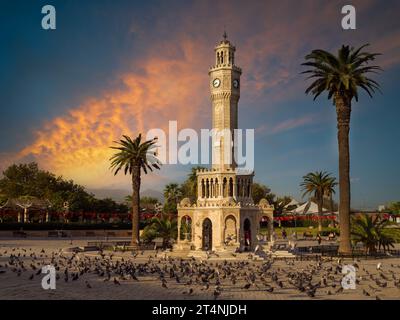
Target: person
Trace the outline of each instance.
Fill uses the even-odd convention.
[[[322,240],[320,233],[318,233],[317,236],[318,245],[320,245]]]
[[[285,239],[287,238],[287,234],[285,229],[283,229],[282,234],[282,238]]]
[[[273,231],[271,235],[271,243],[274,243],[277,239],[277,235],[275,231]]]

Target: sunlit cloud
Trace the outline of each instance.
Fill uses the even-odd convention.
[[[197,126],[201,126],[201,106],[205,104],[208,95],[202,94],[203,98],[198,96],[198,91],[205,91],[208,85],[207,76],[194,67],[199,54],[191,47],[192,43],[186,42],[180,44],[185,56],[178,59],[165,59],[154,57],[139,62],[142,67],[141,75],[130,72],[120,75],[121,89],[115,91],[105,92],[102,96],[90,99],[72,109],[66,114],[58,117],[45,124],[43,128],[35,132],[35,142],[27,146],[14,157],[9,156],[7,160],[17,160],[21,161],[27,158],[33,158],[47,169],[62,174],[67,177],[72,177],[79,182],[91,186],[108,181],[111,174],[108,169],[109,161],[112,151],[109,147],[124,134],[135,136],[153,128],[159,128],[167,130],[169,120],[177,120],[179,128],[192,127],[197,121]],[[120,183],[127,178],[119,177],[111,183]],[[153,179],[163,179],[159,175]]]
[[[90,187],[129,185],[129,179],[122,176],[113,178],[109,168],[109,161],[112,151],[109,147],[124,134],[134,136],[153,128],[167,129],[169,120],[177,120],[179,129],[188,127],[196,129],[211,127],[211,112],[207,72],[213,61],[213,45],[218,41],[226,22],[229,37],[237,47],[236,62],[243,68],[241,108],[258,106],[271,117],[277,101],[290,101],[300,94],[304,94],[304,79],[299,73],[304,55],[314,48],[336,49],[343,43],[347,43],[350,38],[340,30],[338,5],[333,1],[303,1],[301,6],[293,10],[293,1],[262,2],[256,1],[251,3],[224,1],[214,3],[200,1],[185,9],[177,9],[180,19],[171,24],[169,15],[154,22],[153,33],[172,26],[167,38],[149,42],[146,54],[134,60],[116,79],[119,89],[105,89],[101,95],[86,99],[63,114],[41,125],[40,129],[34,132],[34,141],[16,153],[0,154],[0,169],[13,162],[36,161],[43,167]],[[371,34],[366,30],[355,33],[356,45],[371,41],[373,50],[383,52],[382,62],[384,67],[398,65],[400,57],[400,36],[398,32],[389,32],[385,35]],[[315,124],[319,120],[311,114],[294,118],[290,116],[272,125],[258,127],[256,134],[276,134]],[[146,183],[153,186],[167,182],[175,174],[182,175],[184,171],[170,166],[157,174],[146,176]],[[135,21],[127,31],[145,42],[149,32]],[[362,12],[368,12],[377,3],[372,0],[362,2]]]

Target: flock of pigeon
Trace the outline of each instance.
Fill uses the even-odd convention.
[[[246,260],[226,260],[214,261],[210,260],[174,258],[158,251],[146,256],[144,251],[135,252],[127,256],[117,256],[112,253],[99,252],[95,255],[89,255],[82,253],[66,253],[62,251],[41,250],[36,252],[31,249],[17,248],[0,250],[0,280],[8,274],[24,278],[28,281],[32,281],[36,276],[42,278],[41,271],[42,266],[49,264],[54,266],[56,270],[56,280],[68,283],[83,281],[89,291],[101,281],[113,286],[119,286],[123,283],[145,282],[151,279],[153,284],[160,286],[160,290],[175,290],[170,294],[181,294],[189,299],[199,294],[203,297],[208,294],[210,298],[216,299],[233,298],[235,292],[256,292],[266,299],[272,298],[268,294],[285,294],[289,297],[296,299],[309,298],[325,298],[330,295],[332,299],[346,291],[341,284],[343,277],[341,260],[325,259],[320,258],[308,261],[299,261],[295,259],[254,261]],[[378,263],[372,270],[365,268],[360,260],[354,260],[350,262],[357,269],[356,278],[357,290],[362,290],[363,297],[380,300],[385,290],[396,290],[398,299],[400,296],[400,265],[391,263],[386,264]]]

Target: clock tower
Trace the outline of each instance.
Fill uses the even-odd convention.
[[[179,235],[177,243],[174,248],[178,250],[189,251],[189,256],[208,257],[203,251],[218,251],[227,258],[233,258],[229,253],[240,249],[241,251],[252,250],[259,244],[260,221],[267,221],[270,235],[272,235],[273,221],[273,208],[266,199],[262,199],[258,204],[253,203],[252,192],[254,172],[247,172],[240,169],[239,165],[234,160],[234,152],[236,145],[234,129],[238,129],[238,104],[240,96],[240,78],[242,71],[235,63],[235,49],[224,32],[223,39],[215,46],[215,64],[208,71],[212,106],[212,127],[213,131],[212,140],[212,167],[208,169],[203,168],[196,170],[197,182],[197,189],[196,196],[182,199],[178,206],[178,225]]]
[[[223,40],[215,47],[215,65],[209,69],[212,110],[212,127],[215,131],[220,133],[213,141],[213,168],[223,170],[228,168],[232,169],[236,168],[234,157],[234,129],[238,129],[238,103],[240,96],[240,78],[242,71],[239,67],[235,65],[235,48],[227,38],[226,31],[223,36]],[[230,138],[227,136],[230,132]]]

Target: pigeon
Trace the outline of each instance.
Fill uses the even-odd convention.
[[[251,285],[251,283],[248,283],[244,285],[243,288],[244,289],[249,289]]]
[[[265,289],[265,290],[270,293],[272,293],[274,290],[274,288],[270,286]]]
[[[193,292],[194,291],[193,288],[190,288],[189,291],[184,291],[183,294],[186,294],[191,295]]]
[[[217,286],[214,291],[213,294],[215,300],[221,295],[221,291],[220,287]]]

